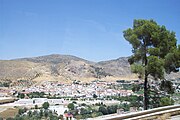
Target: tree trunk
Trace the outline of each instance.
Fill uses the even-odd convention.
[[[148,108],[148,78],[146,77],[149,77],[145,74],[144,87],[144,110],[147,110]]]
[[[144,49],[145,53],[144,56],[144,60],[145,70],[144,83],[144,110],[147,110],[148,108],[148,101],[149,103],[148,96],[148,71],[146,69],[147,63],[148,65],[147,54],[146,41],[145,39],[144,41],[144,46],[145,44]]]

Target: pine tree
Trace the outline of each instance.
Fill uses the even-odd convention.
[[[129,58],[129,63],[131,64],[131,68],[132,72],[139,74],[139,77],[144,79],[144,109],[148,109],[148,101],[149,103],[148,96],[148,88],[149,90],[148,83],[148,76],[151,76],[155,78],[155,80],[161,79],[160,80],[164,79],[164,73],[176,72],[179,71],[180,61],[180,44],[177,48],[177,42],[175,34],[175,32],[167,30],[165,26],[161,26],[157,24],[154,20],[146,20],[140,19],[138,20],[134,20],[133,27],[128,29],[123,32],[124,33],[124,37],[132,46],[132,51],[133,55]]]

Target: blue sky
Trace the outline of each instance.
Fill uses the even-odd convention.
[[[167,29],[175,31],[178,41],[178,45],[180,42],[180,23],[179,25],[180,17],[180,1],[178,0],[0,0],[0,59],[10,59],[26,57],[39,56],[51,54],[66,54],[73,55],[93,61],[99,61],[113,59],[120,57],[131,55],[131,47],[127,41],[123,37],[122,31],[132,26],[133,20],[136,19],[154,19],[159,25],[165,25]]]

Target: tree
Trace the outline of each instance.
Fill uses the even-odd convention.
[[[44,115],[47,119],[48,115],[49,115],[47,110],[44,111]]]
[[[95,94],[93,94],[93,98],[96,98],[99,97]]]
[[[100,106],[98,111],[102,113],[103,115],[107,115],[108,113],[108,111],[106,107],[104,106]]]
[[[48,109],[49,107],[49,103],[48,102],[44,102],[42,106],[43,106],[44,109]]]
[[[18,96],[16,96],[22,99],[26,96],[25,95],[24,93],[18,93]]]
[[[161,80],[160,86],[160,90],[167,92],[169,94],[173,94],[175,90],[174,86],[173,88],[173,83],[171,81],[163,80],[162,82]]]
[[[35,100],[33,100],[33,104],[35,104]]]
[[[88,114],[91,112],[87,110],[89,109],[82,108],[81,107],[80,112],[81,115]]]
[[[28,114],[29,117],[32,117],[32,111],[29,111]]]
[[[38,109],[38,105],[35,105],[35,109]]]
[[[116,113],[117,109],[117,105],[111,105],[113,106],[108,106],[107,108],[108,114],[111,114]]]
[[[140,90],[140,85],[134,84],[132,87],[132,91],[135,92],[136,92]]]
[[[40,113],[39,114],[41,119],[43,116],[43,111],[44,110],[40,109]]]
[[[73,110],[74,110],[74,106],[75,107],[73,103],[69,103],[68,105],[68,109]]]
[[[21,107],[18,111],[18,114],[21,115],[27,111],[27,108],[23,108],[22,110]]]
[[[124,104],[120,104],[118,108],[121,108],[125,111],[129,111],[130,107],[130,105],[125,103]]]
[[[132,46],[132,51],[133,55],[129,58],[129,63],[131,64],[131,68],[132,72],[139,74],[139,77],[144,79],[144,109],[148,109],[149,100],[148,99],[148,89],[149,91],[148,82],[148,78],[150,75],[155,78],[155,80],[161,79],[160,80],[164,79],[164,72],[169,73],[172,71],[177,72],[180,65],[180,44],[178,48],[176,44],[177,41],[175,35],[175,33],[168,30],[167,30],[165,26],[161,26],[157,24],[154,20],[144,20],[140,19],[138,20],[134,20],[133,27],[128,29],[123,32],[124,36],[124,37]]]

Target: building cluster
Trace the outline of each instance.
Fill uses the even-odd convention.
[[[95,95],[98,97],[102,97],[118,95],[121,96],[128,96],[133,94],[133,92],[132,90],[128,90],[114,89],[109,87],[110,85],[115,84],[117,83],[113,82],[115,83],[103,82],[94,82],[87,84],[64,84],[55,82],[51,82],[47,81],[45,82],[44,82],[40,85],[33,86],[28,88],[24,88],[21,92],[21,93],[28,94],[34,92],[44,92],[45,94],[49,94],[52,96],[68,97],[80,97],[93,98],[94,94]]]

